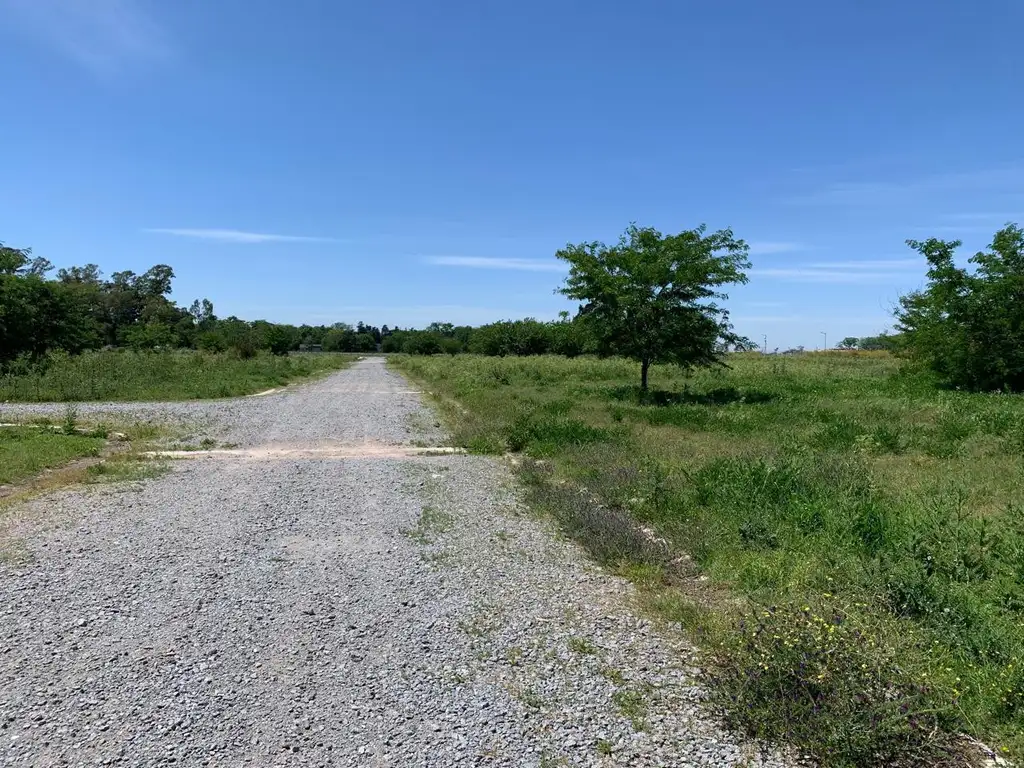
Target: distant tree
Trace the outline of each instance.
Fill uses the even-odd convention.
[[[433,333],[446,337],[454,337],[455,328],[452,323],[432,322],[426,328],[427,331]]]
[[[287,355],[292,348],[295,339],[293,334],[287,326],[279,325],[272,325],[264,332],[264,340],[271,353],[278,356],[282,356]]]
[[[364,332],[355,334],[353,341],[353,347],[351,351],[362,352],[374,352],[377,348],[377,340],[371,331],[364,330]]]
[[[0,274],[7,275],[17,275],[21,273],[25,266],[30,261],[31,249],[19,249],[7,246],[0,242]]]
[[[842,350],[852,350],[857,348],[859,340],[857,337],[846,337],[840,341],[837,347]]]
[[[177,346],[177,336],[173,328],[160,322],[150,322],[146,323],[137,323],[126,329],[123,335],[124,342],[133,349],[154,349]]]
[[[89,284],[96,286],[100,285],[102,273],[97,265],[93,264],[88,264],[83,267],[74,266],[69,268],[63,268],[58,271],[57,278],[61,283]]]
[[[704,226],[665,237],[654,228],[641,228],[632,224],[616,244],[612,247],[599,242],[570,245],[555,254],[569,264],[570,272],[561,293],[584,304],[577,317],[597,341],[600,352],[625,356],[641,363],[641,389],[647,391],[649,366],[656,362],[673,362],[685,368],[708,366],[722,362],[722,344],[734,344],[740,339],[732,330],[726,310],[714,302],[728,297],[719,289],[725,285],[748,282],[744,270],[750,267],[748,246],[728,229],[707,234]]]
[[[428,331],[420,331],[418,332],[405,332],[405,336],[402,344],[401,351],[408,354],[427,355],[432,355],[442,353],[444,338],[439,334]]]
[[[1008,224],[996,233],[987,251],[978,252],[969,261],[974,269],[958,267],[953,260],[961,241],[945,241],[933,238],[925,241],[908,241],[908,245],[925,257],[929,265],[927,287],[902,297],[896,314],[904,348],[953,384],[972,390],[995,390],[1024,391],[1024,231],[1018,225]]]
[[[760,345],[750,338],[737,336],[733,339],[723,344],[723,351],[727,352],[730,350],[737,352],[751,352],[760,350]]]
[[[43,277],[52,270],[53,266],[49,260],[41,257],[31,257],[31,248],[23,249],[18,249],[6,246],[0,241],[0,274]]]
[[[355,337],[350,328],[343,329],[338,327],[333,327],[326,331],[322,338],[322,344],[324,351],[331,352],[337,352],[350,351],[350,340]]]
[[[195,300],[190,307],[189,312],[196,326],[201,329],[205,329],[211,326],[215,322],[216,318],[212,302],[205,298],[201,300]]]
[[[561,313],[560,321],[549,324],[548,331],[550,341],[549,349],[551,353],[571,358],[579,356],[584,352],[587,340],[585,331],[580,323],[574,322],[568,319],[568,313]]]
[[[867,337],[863,337],[857,340],[857,348],[863,351],[897,351],[901,344],[902,340],[899,334],[895,334],[883,333],[876,336]]]

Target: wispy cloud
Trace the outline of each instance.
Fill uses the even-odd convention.
[[[803,266],[812,269],[824,270],[847,269],[882,269],[903,270],[915,267],[923,268],[924,264],[923,260],[919,258],[897,259],[857,260],[812,263]]]
[[[912,272],[851,270],[825,269],[808,267],[775,268],[755,269],[750,272],[751,278],[767,277],[793,282],[820,283],[891,283],[895,281],[903,282],[920,276],[920,273]]]
[[[99,75],[110,75],[141,63],[165,59],[172,53],[165,31],[145,10],[140,0],[0,0],[0,20],[49,46]]]
[[[533,271],[565,272],[566,268],[562,263],[550,260],[492,257],[462,256],[428,256],[423,258],[424,263],[436,265],[483,269]]]
[[[951,214],[945,217],[943,223],[937,225],[917,227],[918,232],[934,235],[943,234],[961,234],[965,235],[981,233],[991,235],[1007,223],[1024,221],[1024,208],[1016,213],[1004,212],[980,212]]]
[[[1024,217],[1020,211],[1016,213],[998,212],[964,213],[954,214],[948,217],[950,220],[965,222],[990,222],[1001,223],[1020,219]]]
[[[753,241],[748,243],[751,255],[765,255],[795,252],[805,250],[805,246],[800,243],[784,241]]]
[[[737,315],[731,315],[731,321],[735,323],[758,323],[762,324],[773,323],[781,323],[802,322],[807,320],[803,315],[747,315],[739,314]]]
[[[226,229],[150,228],[145,230],[145,232],[192,238],[237,243],[300,242],[338,242],[332,238],[262,233]]]
[[[837,182],[829,184],[809,194],[791,198],[788,202],[799,204],[879,206],[908,203],[930,195],[954,193],[958,195],[982,192],[1000,194],[1018,194],[1024,190],[1024,164],[1016,163],[1002,167],[960,172],[936,174],[909,180]]]

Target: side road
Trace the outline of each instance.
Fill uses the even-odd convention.
[[[443,446],[432,416],[406,381],[385,369],[383,359],[367,359],[322,381],[276,395],[213,404],[125,405],[113,409],[136,417],[194,419],[222,439],[268,450],[176,461],[170,473],[140,484],[65,491],[33,501],[0,517],[0,540],[21,556],[0,561],[0,765],[113,765],[572,766],[786,765],[737,743],[701,712],[690,649],[630,611],[631,587],[591,564],[578,548],[518,508],[510,478],[501,464],[485,457],[408,455],[380,448],[424,441]],[[299,453],[273,449],[340,447],[348,450]]]

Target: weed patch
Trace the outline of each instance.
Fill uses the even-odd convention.
[[[433,543],[435,536],[450,530],[453,518],[450,513],[431,505],[423,506],[423,508],[415,526],[402,532],[417,543],[425,545]]]
[[[962,726],[955,714],[958,694],[951,680],[924,665],[916,668],[906,660],[928,659],[929,644],[921,639],[917,650],[908,652],[906,639],[885,635],[881,625],[866,623],[860,611],[851,612],[835,600],[824,598],[805,605],[790,603],[753,609],[738,620],[712,655],[712,699],[730,722],[755,738],[795,743],[827,765],[932,764],[953,755],[953,740],[950,734]]]

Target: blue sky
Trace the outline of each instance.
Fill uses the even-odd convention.
[[[749,285],[733,290],[730,303],[737,330],[779,348],[877,332],[890,323],[890,308],[901,293],[922,285],[924,267],[903,241],[932,235],[965,240],[965,254],[984,246],[1005,221],[1024,222],[1024,48],[1018,44],[1024,5],[1016,0],[863,2],[604,0],[380,0],[359,3],[324,0],[0,0],[0,54],[4,116],[0,124],[0,239],[65,265],[98,262],[106,273],[169,262],[176,270],[175,298],[211,297],[219,314],[297,323],[365,320],[374,324],[422,325],[435,320],[476,323],[507,317],[553,317],[568,305],[553,293],[563,274],[551,255],[568,241],[613,240],[631,220],[672,233],[704,222],[712,229],[728,226],[750,243],[754,265]]]

